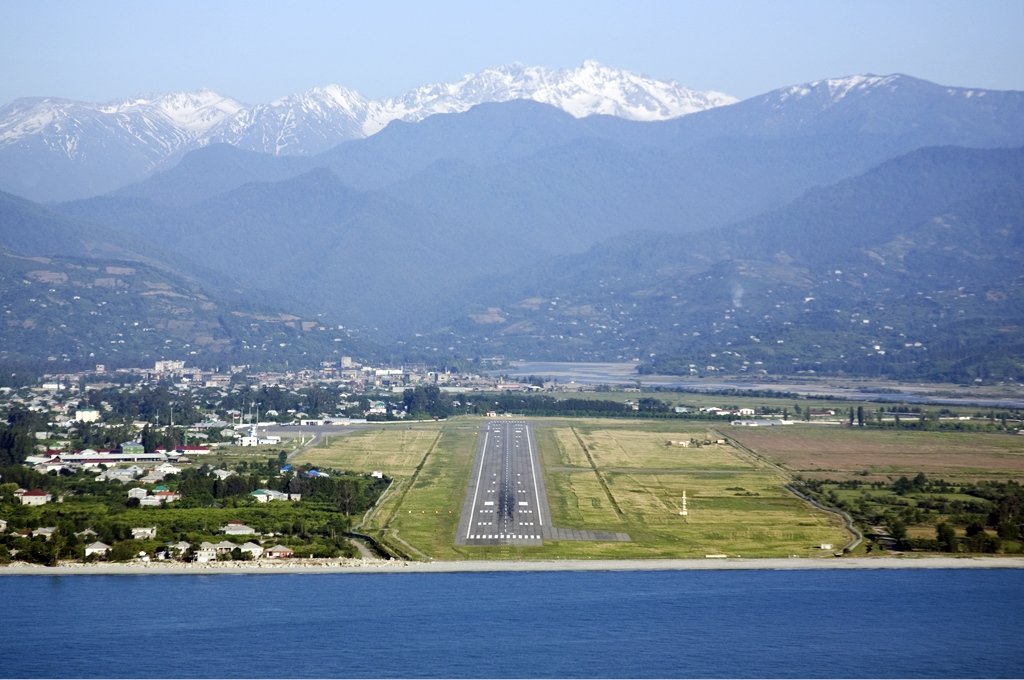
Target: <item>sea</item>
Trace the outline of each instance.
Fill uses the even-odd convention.
[[[895,569],[891,570],[695,571],[216,575],[130,575],[0,576],[0,676],[28,678],[234,678],[436,678],[849,678],[1024,678],[1024,569]]]

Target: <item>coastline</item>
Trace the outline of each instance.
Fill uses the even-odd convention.
[[[583,571],[675,571],[698,570],[811,570],[836,569],[1024,569],[1024,557],[939,557],[769,558],[611,560],[561,560],[504,562],[498,561],[441,561],[419,562],[343,559],[240,562],[189,563],[173,562],[127,563],[91,563],[65,562],[53,567],[20,562],[0,567],[0,576],[140,575],[317,574],[542,572]]]

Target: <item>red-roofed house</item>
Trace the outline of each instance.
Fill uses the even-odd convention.
[[[52,499],[51,495],[46,493],[40,489],[31,489],[20,495],[21,503],[24,505],[42,505],[51,501]]]

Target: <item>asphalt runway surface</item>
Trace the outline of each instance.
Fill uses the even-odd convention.
[[[550,515],[539,456],[532,428],[525,419],[490,420],[482,426],[473,469],[462,510],[456,541],[456,545],[496,546],[501,545],[542,545],[544,540],[583,540],[628,541],[630,537],[623,533],[561,529],[551,526]]]
[[[463,545],[501,545],[506,544],[541,545],[549,515],[540,467],[531,426],[524,420],[487,421],[482,428],[475,461],[461,517],[456,543]]]

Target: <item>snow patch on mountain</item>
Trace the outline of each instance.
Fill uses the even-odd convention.
[[[896,75],[880,76],[869,74],[864,75],[854,75],[841,78],[825,79],[803,84],[794,85],[769,94],[769,96],[775,95],[778,105],[791,100],[813,96],[829,105],[835,104],[851,94],[865,94],[880,88],[894,89],[905,76]]]
[[[143,96],[99,105],[53,98],[23,99],[0,109],[0,146],[38,137],[48,147],[74,157],[86,144],[81,135],[113,135],[119,145],[139,144],[141,154],[155,159],[214,142],[226,142],[246,149],[277,154],[315,154],[344,141],[373,135],[394,120],[415,122],[432,115],[465,111],[481,103],[528,99],[552,105],[578,117],[601,114],[641,121],[663,120],[734,103],[735,99],[721,93],[692,91],[674,82],[658,81],[642,75],[588,61],[576,69],[551,69],[514,64],[487,69],[467,76],[457,82],[426,85],[394,98],[371,102],[358,93],[335,84],[320,87],[250,107],[206,89],[193,92]]]
[[[718,92],[701,92],[688,89],[675,82],[658,81],[636,73],[604,66],[595,61],[585,61],[582,66],[572,69],[552,69],[514,64],[492,68],[466,76],[457,83],[440,83],[417,88],[401,97],[380,102],[375,116],[364,125],[364,132],[369,136],[392,120],[418,121],[431,115],[464,111],[480,103],[528,99],[555,106],[578,118],[600,114],[641,121],[664,120],[734,103],[737,99]]]
[[[49,148],[62,151],[74,159],[87,134],[95,142],[103,143],[101,135],[108,135],[120,144],[133,144],[160,149],[157,155],[172,153],[195,142],[217,125],[243,108],[242,103],[206,90],[190,93],[177,93],[98,104],[55,98],[30,98],[18,100],[0,110],[0,148],[36,136]]]

